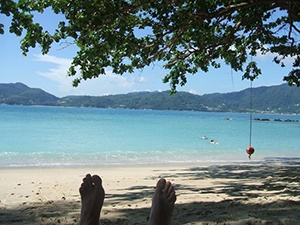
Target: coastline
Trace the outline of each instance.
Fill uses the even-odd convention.
[[[82,180],[86,173],[97,174],[102,177],[106,195],[101,215],[102,225],[109,224],[146,224],[150,209],[152,196],[156,182],[162,176],[174,184],[177,195],[177,200],[171,224],[246,224],[300,224],[299,210],[300,206],[300,164],[298,159],[285,161],[234,163],[169,164],[153,165],[80,167],[64,168],[10,168],[0,169],[1,190],[0,195],[0,224],[28,225],[33,224],[57,224],[70,225],[79,223],[80,207],[80,197],[78,190]]]

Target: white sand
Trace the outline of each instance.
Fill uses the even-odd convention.
[[[226,224],[300,224],[300,164],[295,162],[286,164],[281,163],[261,164],[202,165],[198,166],[186,165],[112,167],[68,168],[20,169],[0,169],[0,225],[11,224],[49,224],[79,224],[80,208],[80,198],[78,190],[82,180],[86,173],[101,175],[106,193],[105,201],[101,214],[102,225],[109,224],[147,224],[147,220],[150,210],[151,200],[155,184],[159,177],[163,177],[172,182],[175,186],[177,197],[172,224]]]

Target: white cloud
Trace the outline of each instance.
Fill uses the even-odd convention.
[[[69,77],[67,77],[67,71],[71,64],[71,60],[70,59],[60,58],[54,56],[46,55],[35,55],[37,60],[37,61],[55,64],[53,68],[49,68],[48,71],[40,72],[38,72],[38,74],[54,81],[58,83],[63,86],[69,86],[71,83],[71,78]]]
[[[146,83],[150,80],[149,79],[143,76],[139,76],[141,77],[138,77],[138,82],[141,83]]]
[[[188,92],[191,94],[193,94],[198,95],[198,91],[194,89],[190,89]]]
[[[253,60],[258,59],[264,61],[269,60],[267,61],[271,61],[277,56],[279,55],[274,53],[269,52],[265,54],[261,54],[263,53],[260,51],[258,51],[256,56],[253,59]],[[288,57],[283,60],[284,65],[285,64],[288,65],[292,65],[294,61],[295,57]]]
[[[114,74],[110,71],[106,71],[106,75],[101,75],[97,78],[90,80],[82,81],[76,89],[72,85],[72,80],[75,78],[67,76],[67,72],[70,65],[72,61],[71,59],[61,58],[55,56],[47,55],[36,55],[36,59],[41,62],[50,63],[54,64],[52,67],[47,66],[47,71],[39,71],[38,74],[47,78],[57,83],[59,87],[59,96],[72,95],[107,95],[112,94],[127,93],[132,91],[135,87],[137,85],[148,82],[148,79],[142,76],[126,75],[123,76]]]
[[[277,56],[279,55],[274,53],[268,52],[264,54],[261,52],[263,51],[257,50],[257,55],[251,59],[254,60],[271,61]],[[295,57],[288,57],[284,59],[283,62],[284,63],[287,65],[292,65],[294,61]],[[234,51],[236,50],[235,46],[230,46],[230,48],[229,49]],[[248,48],[247,53],[248,55],[250,51],[250,50]],[[250,60],[250,55],[248,59]]]

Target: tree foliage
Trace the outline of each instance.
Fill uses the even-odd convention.
[[[109,67],[117,74],[130,73],[137,69],[141,69],[157,61],[162,62],[168,73],[162,81],[170,83],[171,90],[175,91],[177,86],[186,84],[188,74],[195,74],[200,71],[207,72],[210,67],[220,68],[220,62],[224,62],[236,71],[244,71],[243,78],[254,80],[261,72],[254,61],[249,61],[254,55],[270,53],[274,54],[273,62],[285,67],[284,59],[292,57],[294,61],[292,70],[283,78],[291,85],[300,86],[300,2],[296,0],[226,0],[122,0],[79,0],[75,1],[63,0],[2,0],[0,4],[0,12],[11,18],[10,32],[22,37],[21,46],[22,51],[26,55],[29,49],[39,45],[43,54],[47,54],[53,42],[60,42],[71,39],[73,44],[77,45],[79,49],[72,62],[69,72],[70,77],[76,75],[73,83],[75,87],[83,80],[94,78],[105,73],[105,69]],[[34,20],[37,13],[43,13],[45,9],[50,9],[56,14],[64,15],[65,19],[59,23],[54,31],[47,30]],[[0,24],[0,34],[4,33],[3,24]]]

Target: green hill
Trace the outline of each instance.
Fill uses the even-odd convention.
[[[35,88],[31,88],[21,83],[14,84],[0,84],[0,104],[44,105],[82,107],[113,108],[143,109],[166,110],[182,110],[205,111],[236,112],[249,112],[250,108],[250,103],[251,89],[246,89],[238,92],[197,95],[181,91],[171,96],[169,91],[159,92],[141,92],[104,96],[68,96],[59,98],[40,89]],[[286,84],[276,86],[252,88],[252,95],[253,111],[258,112],[281,113],[295,113],[300,114],[300,89],[296,87],[291,87]]]
[[[30,88],[27,86],[21,83],[17,83],[13,84],[0,84],[0,104],[17,105],[57,105],[58,103],[59,98],[40,89],[36,88]]]

